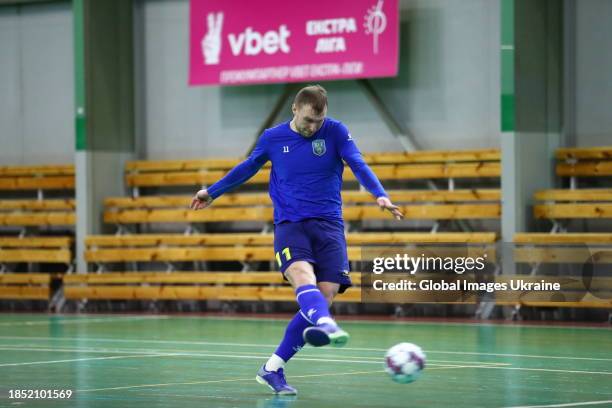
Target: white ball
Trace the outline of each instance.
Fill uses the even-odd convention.
[[[420,375],[426,364],[426,355],[419,346],[411,343],[400,343],[387,350],[385,357],[385,370],[391,377],[395,381],[399,383],[409,383],[415,381]]]

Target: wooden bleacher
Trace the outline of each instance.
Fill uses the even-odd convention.
[[[178,161],[141,161],[126,163],[126,184],[133,188],[133,197],[110,197],[105,200],[104,222],[120,225],[158,223],[200,223],[254,221],[269,223],[274,219],[272,205],[267,191],[227,194],[216,200],[212,207],[201,211],[188,210],[193,195],[141,195],[140,187],[184,186],[190,188],[217,181],[230,169],[241,161],[237,158]],[[478,179],[498,179],[500,174],[500,154],[496,149],[462,151],[370,154],[364,158],[382,180],[448,179],[448,190],[388,190],[393,201],[400,205],[407,218],[434,220],[478,219],[498,219],[500,215],[500,189],[494,188],[454,189],[455,178]],[[65,298],[118,299],[160,299],[293,300],[293,293],[288,286],[274,286],[283,283],[278,272],[244,272],[238,275],[231,272],[176,272],[166,273],[142,272],[106,272],[65,277]],[[156,262],[166,263],[200,261],[240,262],[246,265],[252,262],[274,262],[273,235],[268,233],[217,233],[213,234],[140,234],[91,236],[86,239],[85,261],[98,267],[101,272],[108,263],[128,263],[137,268],[139,263]],[[459,244],[481,248],[491,246],[496,242],[496,233],[456,233],[352,232],[347,234],[348,254],[351,261],[361,260],[363,245],[393,245]],[[369,193],[362,191],[343,191],[344,216],[347,221],[388,220],[391,216],[378,208]],[[262,185],[268,181],[270,169],[269,163],[251,182]],[[359,291],[352,291],[351,297],[342,300],[359,300]],[[237,289],[235,278],[247,286]],[[352,173],[347,171],[344,179],[354,180]]]
[[[37,165],[35,166],[0,166],[0,190],[35,190],[39,191],[39,199],[42,191],[47,190],[70,190],[74,189],[74,165]]]
[[[72,270],[73,260],[71,247],[73,239],[69,237],[0,237],[0,299],[13,300],[49,300],[51,295],[50,286],[51,280],[55,277],[59,277],[58,273],[39,271],[35,273],[30,272],[18,273],[10,273],[10,265],[19,263],[56,264],[65,265],[67,273]]]
[[[22,200],[8,199],[6,200],[0,200],[0,226],[10,227],[72,226],[75,224],[75,201],[71,199]]]
[[[381,180],[447,179],[451,188],[455,179],[468,178],[499,178],[501,173],[499,149],[482,149],[480,150],[372,153],[364,156],[366,161]],[[134,189],[134,196],[139,196],[139,187],[184,186],[199,186],[213,183],[221,178],[230,169],[240,162],[240,158],[223,159],[148,161],[134,161],[126,163],[126,184]],[[269,179],[270,163],[250,180],[251,184],[267,183]],[[348,181],[356,180],[351,171],[346,171],[343,178]]]
[[[534,217],[537,219],[547,219],[552,221],[553,223],[559,220],[582,219],[612,219],[612,188],[608,189],[584,189],[562,190],[545,190],[537,192],[534,197],[539,203],[534,206]]]
[[[242,262],[263,261],[273,261],[273,235],[253,233],[226,233],[222,234],[196,234],[192,235],[172,234],[144,234],[112,236],[108,235],[90,236],[86,239],[86,248],[85,258],[88,262],[100,264],[114,262],[168,262],[191,261],[238,261]],[[351,261],[361,260],[361,247],[365,245],[389,245],[458,244],[475,245],[480,247],[495,243],[496,233],[415,233],[370,232],[366,233],[347,233],[348,256]]]
[[[0,299],[5,300],[49,300],[51,294],[50,289],[50,285],[53,275],[44,273],[2,273],[0,276]]]
[[[460,189],[456,190],[388,190],[394,201],[402,203],[432,202],[441,203],[466,202],[499,202],[501,197],[500,189]],[[123,197],[113,197],[103,200],[106,208],[127,209],[132,208],[151,209],[160,208],[183,207],[191,202],[193,195],[163,195],[159,196]],[[273,205],[267,192],[260,193],[226,194],[218,198],[214,203],[215,207],[263,205],[268,206]],[[369,193],[361,191],[342,191],[342,197],[344,204],[367,204],[372,203],[373,199]]]
[[[187,208],[192,198],[187,196],[169,197],[110,198],[105,201],[104,221],[108,223],[125,224],[176,222],[184,223],[238,221],[256,221],[271,222],[273,218],[273,210],[268,196],[264,193],[247,193],[243,194],[229,194],[220,198],[213,206],[203,211],[193,211]],[[499,190],[493,189],[483,190],[425,191],[388,191],[389,195],[408,219],[425,219],[442,220],[465,219],[499,219],[501,212],[501,206],[499,202]],[[348,221],[354,221],[380,219],[388,219],[389,215],[378,208],[368,192],[343,192],[344,203],[344,218]],[[371,205],[360,205],[368,202]]]
[[[127,273],[77,274],[64,276],[64,294],[66,299],[77,300],[84,299],[125,300],[200,300],[283,301],[293,301],[295,297],[294,291],[282,278],[279,272],[175,272],[171,273],[155,272],[131,272]],[[341,302],[359,302],[361,294],[358,287],[337,298]],[[360,274],[351,274],[354,285],[360,285]]]
[[[577,177],[586,178],[612,176],[612,146],[604,147],[578,148],[566,148],[558,149],[556,153],[556,157],[558,161],[556,168],[557,175],[561,177],[570,177],[570,188],[577,188]]]
[[[0,265],[2,265],[4,270],[8,269],[7,264],[16,263],[46,263],[65,264],[70,271],[73,261],[71,247],[73,239],[69,237],[0,237]]]
[[[572,219],[612,219],[612,186],[600,188],[577,188],[577,177],[590,178],[599,178],[603,176],[612,176],[612,147],[594,147],[592,148],[563,148],[557,150],[556,155],[558,162],[556,169],[557,177],[570,177],[570,189],[559,189],[543,190],[536,193],[533,197],[537,203],[534,207],[534,218],[539,219],[549,219],[553,224],[552,232],[565,231],[565,224]]]
[[[73,199],[45,199],[45,192],[52,190],[70,190],[69,197],[73,197],[73,192],[75,183],[74,165],[60,165],[12,166],[0,166],[0,214],[0,227],[22,227],[72,226],[75,222],[75,204]],[[15,194],[26,191],[37,191],[37,199],[16,199]]]
[[[557,150],[556,155],[558,162],[556,169],[557,176],[570,179],[570,189],[554,189],[538,191],[534,194],[535,204],[533,210],[534,218],[550,220],[553,229],[548,233],[521,233],[515,235],[513,256],[516,264],[530,264],[532,276],[544,265],[581,265],[590,264],[607,265],[612,264],[612,232],[595,233],[575,232],[568,232],[567,225],[570,220],[603,220],[612,218],[612,188],[578,188],[577,178],[596,178],[612,175],[612,147],[597,147],[595,148],[565,148]],[[593,298],[577,302],[545,302],[531,306],[583,307],[612,308],[612,302]]]
[[[610,270],[608,265],[612,265],[612,233],[560,233],[556,234],[544,233],[517,233],[514,238],[515,247],[513,253],[514,261],[518,264],[524,263],[532,266],[531,275],[535,275],[541,264],[557,264],[563,266],[572,264],[577,265],[593,264],[606,265],[605,269]],[[554,302],[525,302],[523,306],[554,307],[601,308],[612,309],[612,298],[598,298],[588,293],[584,298],[578,301]],[[577,276],[581,279],[586,279],[593,285],[594,289],[607,291],[607,293],[612,293],[612,273],[605,276]],[[597,284],[595,284],[593,279],[597,279]]]
[[[455,178],[499,180],[500,170],[500,153],[498,149],[373,153],[363,156],[381,180],[403,181],[429,179],[448,179],[448,190],[389,190],[392,200],[399,205],[409,220],[436,220],[432,231],[437,231],[438,221],[447,220],[499,219],[501,211],[499,188],[455,189]],[[268,193],[227,194],[215,201],[214,206],[204,211],[195,212],[188,209],[192,196],[141,196],[140,187],[184,186],[192,188],[217,181],[230,169],[240,162],[242,158],[218,159],[154,161],[135,161],[126,163],[126,184],[133,188],[133,197],[112,197],[105,200],[104,222],[123,226],[129,224],[171,223],[197,223],[255,221],[269,223],[273,220],[273,211]],[[361,191],[343,191],[344,216],[347,221],[388,220],[390,215],[379,210],[368,193]],[[250,180],[255,184],[263,184],[269,181],[270,163]],[[354,180],[353,172],[347,171],[344,179]]]
[[[579,263],[591,262],[612,264],[612,233],[564,233],[560,234],[540,233],[517,233],[514,238],[515,249],[514,253],[515,261],[519,263],[558,263]]]
[[[64,293],[67,299],[200,299],[290,301],[294,300],[294,293],[278,272],[171,272],[105,272],[64,276]],[[149,234],[112,236],[104,235],[87,237],[86,261],[95,263],[116,262],[162,262],[210,260],[235,261],[273,261],[273,234],[226,233],[222,234],[183,235],[177,234]],[[361,260],[361,245],[389,245],[466,244],[482,250],[494,244],[496,240],[495,233],[350,233],[346,235],[350,260]],[[345,302],[360,301],[360,289],[356,288],[337,300]],[[360,283],[360,273],[351,273],[353,282],[357,287]]]

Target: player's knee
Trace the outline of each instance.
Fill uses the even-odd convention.
[[[314,284],[316,281],[313,270],[311,265],[305,262],[295,262],[288,267],[284,274],[292,285],[296,288],[303,285]]]

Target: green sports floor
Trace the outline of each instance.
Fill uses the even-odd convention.
[[[21,314],[0,314],[0,407],[287,407],[291,408],[312,407],[564,407],[583,406],[612,407],[612,329],[604,327],[534,326],[436,322],[341,321],[352,336],[348,346],[342,349],[304,348],[287,366],[288,381],[300,391],[297,397],[275,397],[254,379],[256,371],[272,352],[284,329],[286,319],[238,318],[207,316],[96,315],[62,316]],[[382,370],[383,353],[389,347],[404,340],[424,347],[428,360],[423,376],[416,383],[404,385],[393,383]],[[68,400],[24,400],[8,399],[11,389],[71,389],[75,394]]]

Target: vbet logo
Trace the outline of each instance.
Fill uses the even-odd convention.
[[[289,53],[290,49],[287,39],[291,34],[286,25],[280,24],[278,31],[270,30],[263,34],[248,27],[240,34],[229,33],[227,37],[231,51],[234,56],[244,55],[255,56],[263,52],[270,55],[278,52]],[[214,65],[219,64],[222,45],[222,29],[224,17],[224,12],[218,12],[207,14],[207,32],[202,40],[202,51],[205,65]]]
[[[286,24],[280,24],[278,28],[261,33],[248,26],[240,33],[228,33],[225,37],[230,48],[232,55],[236,57],[243,55],[250,56],[258,56],[262,51],[266,54],[271,55],[281,52],[288,55],[291,50],[289,40],[291,33]],[[347,50],[346,39],[343,35],[357,32],[357,25],[354,17],[340,17],[318,20],[306,20],[305,31],[306,36],[318,36],[314,52],[318,54],[323,53],[341,53]],[[206,15],[207,31],[201,41],[202,54],[205,65],[218,65],[224,44],[223,35],[224,11],[210,12]],[[373,36],[373,53],[378,55],[379,49],[378,37],[386,30],[386,16],[382,9],[384,0],[378,0],[375,5],[369,8],[364,15],[364,28],[365,34]]]

